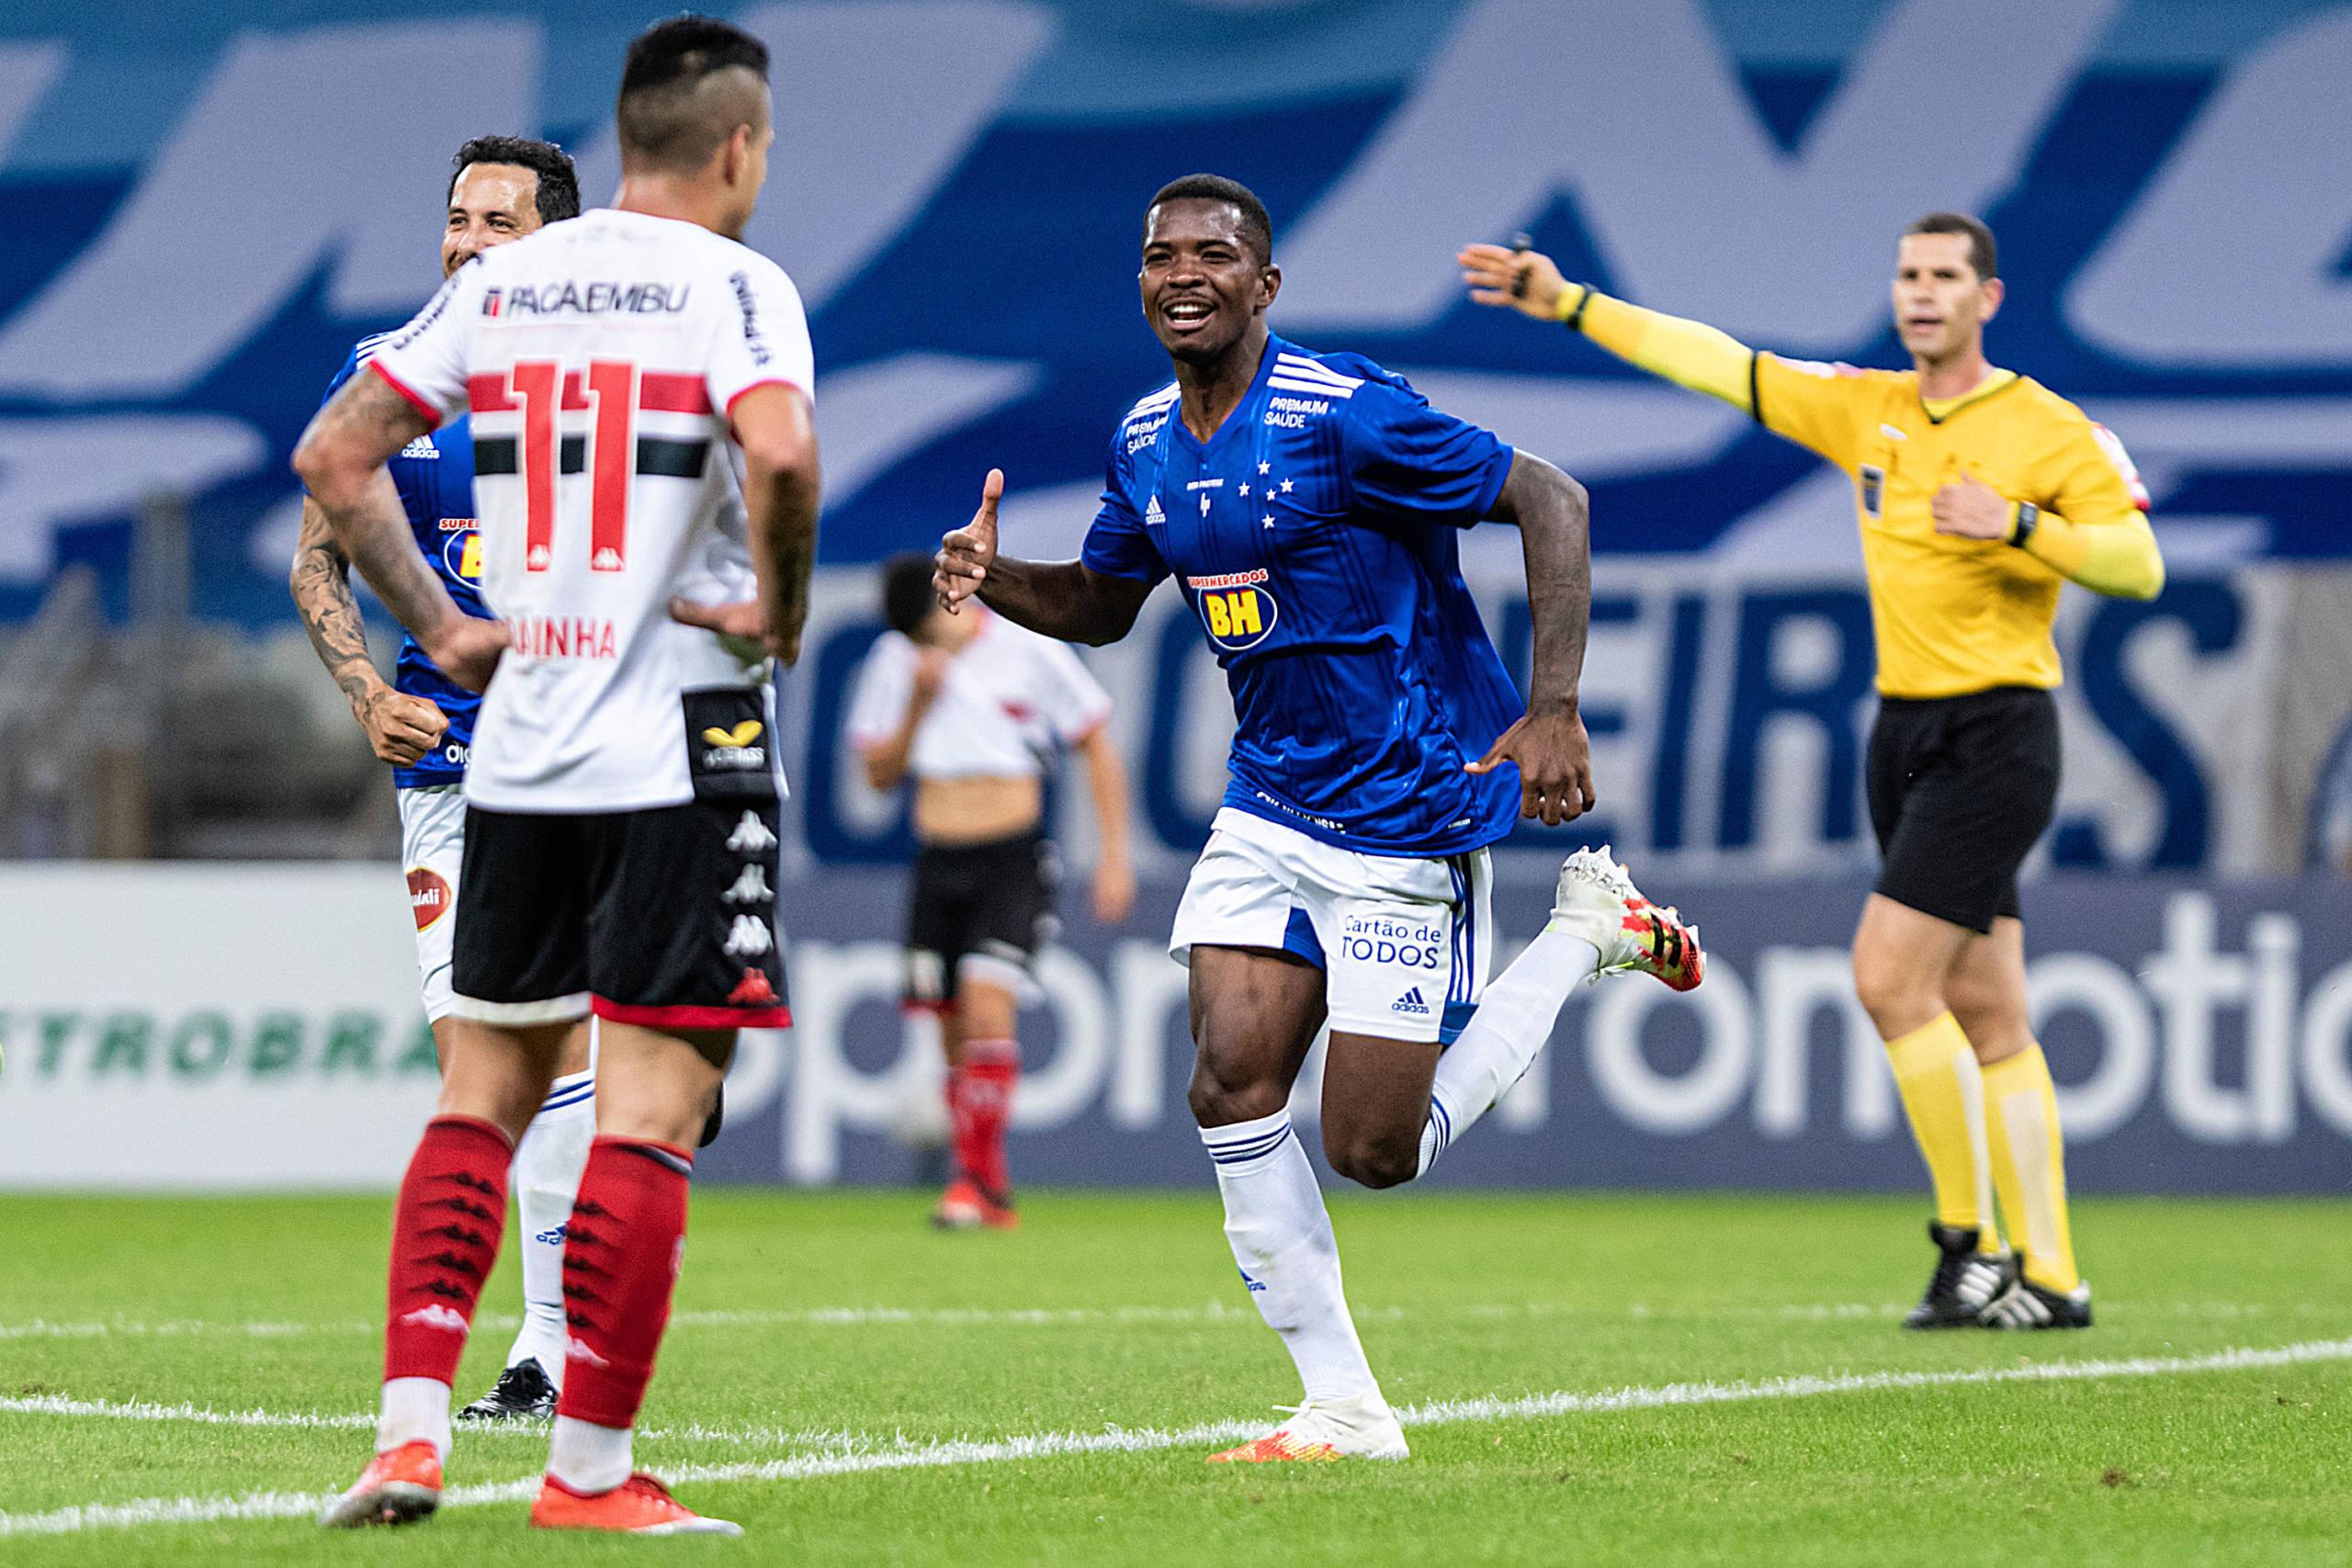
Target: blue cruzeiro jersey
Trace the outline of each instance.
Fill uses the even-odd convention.
[[[462,417],[413,442],[387,463],[417,544],[462,612],[480,618],[494,618],[480,594],[481,552],[473,503],[474,462],[469,419]],[[396,788],[455,784],[462,781],[480,696],[449,680],[424,653],[413,638],[403,634],[393,681],[396,691],[435,702],[449,723],[439,747],[413,767],[395,769]],[[391,334],[378,334],[359,341],[326,391],[330,400],[371,355],[375,346]]]
[[[1524,710],[1459,572],[1455,531],[1483,518],[1501,493],[1514,454],[1490,433],[1435,410],[1404,380],[1359,355],[1317,354],[1272,337],[1250,391],[1205,445],[1184,428],[1173,383],[1140,400],[1123,421],[1110,452],[1102,506],[1084,543],[1083,562],[1096,571],[1152,583],[1174,572],[1227,677],[1238,716],[1226,804],[1360,852],[1417,856],[1456,854],[1506,837],[1516,820],[1520,789],[1514,767],[1479,777],[1463,773]]]

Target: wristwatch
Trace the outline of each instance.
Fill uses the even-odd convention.
[[[2028,502],[2017,502],[2012,529],[2007,541],[2013,547],[2024,548],[2038,525],[2039,509],[2035,504]]]

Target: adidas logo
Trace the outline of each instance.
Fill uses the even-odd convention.
[[[1431,1010],[1416,986],[1392,1004],[1392,1011],[1425,1016]]]
[[[1165,514],[1156,493],[1148,499],[1143,520],[1146,525],[1165,525]]]

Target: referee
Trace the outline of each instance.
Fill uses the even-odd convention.
[[[1882,1035],[1935,1190],[1938,1267],[1908,1327],[2080,1328],[2091,1324],[2090,1294],[2073,1258],[2053,1083],[2028,1018],[2017,870],[2052,818],[2061,766],[2052,690],[2063,678],[2051,631],[2063,580],[2126,598],[2154,598],[2165,568],[2143,515],[2148,497],[2120,442],[2039,383],[1986,362],[1982,333],[2003,300],[1993,233],[1973,217],[1937,211],[1904,231],[1892,292],[1896,327],[1915,367],[1899,373],[1790,359],[1750,349],[1714,329],[1631,305],[1565,279],[1544,254],[1476,243],[1459,254],[1473,300],[1560,321],[1636,367],[1726,401],[1853,477],[1876,635],[1881,709],[1869,746],[1866,792],[1884,864],[1853,941],[1857,993]],[[1995,1190],[2016,1251],[2004,1248],[1992,1214]]]

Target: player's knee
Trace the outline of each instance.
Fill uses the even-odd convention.
[[[1339,1176],[1374,1190],[1396,1187],[1415,1179],[1419,1169],[1419,1139],[1350,1133],[1327,1127],[1324,1139],[1324,1150],[1328,1163]]]
[[[1944,1010],[1939,987],[1925,979],[1913,967],[1867,943],[1856,943],[1851,958],[1857,998],[1884,1037],[1904,1033]]]
[[[1274,1114],[1287,1104],[1287,1092],[1278,1082],[1232,1079],[1219,1076],[1204,1065],[1196,1067],[1188,1089],[1188,1101],[1197,1125],[1213,1127],[1256,1120]]]

